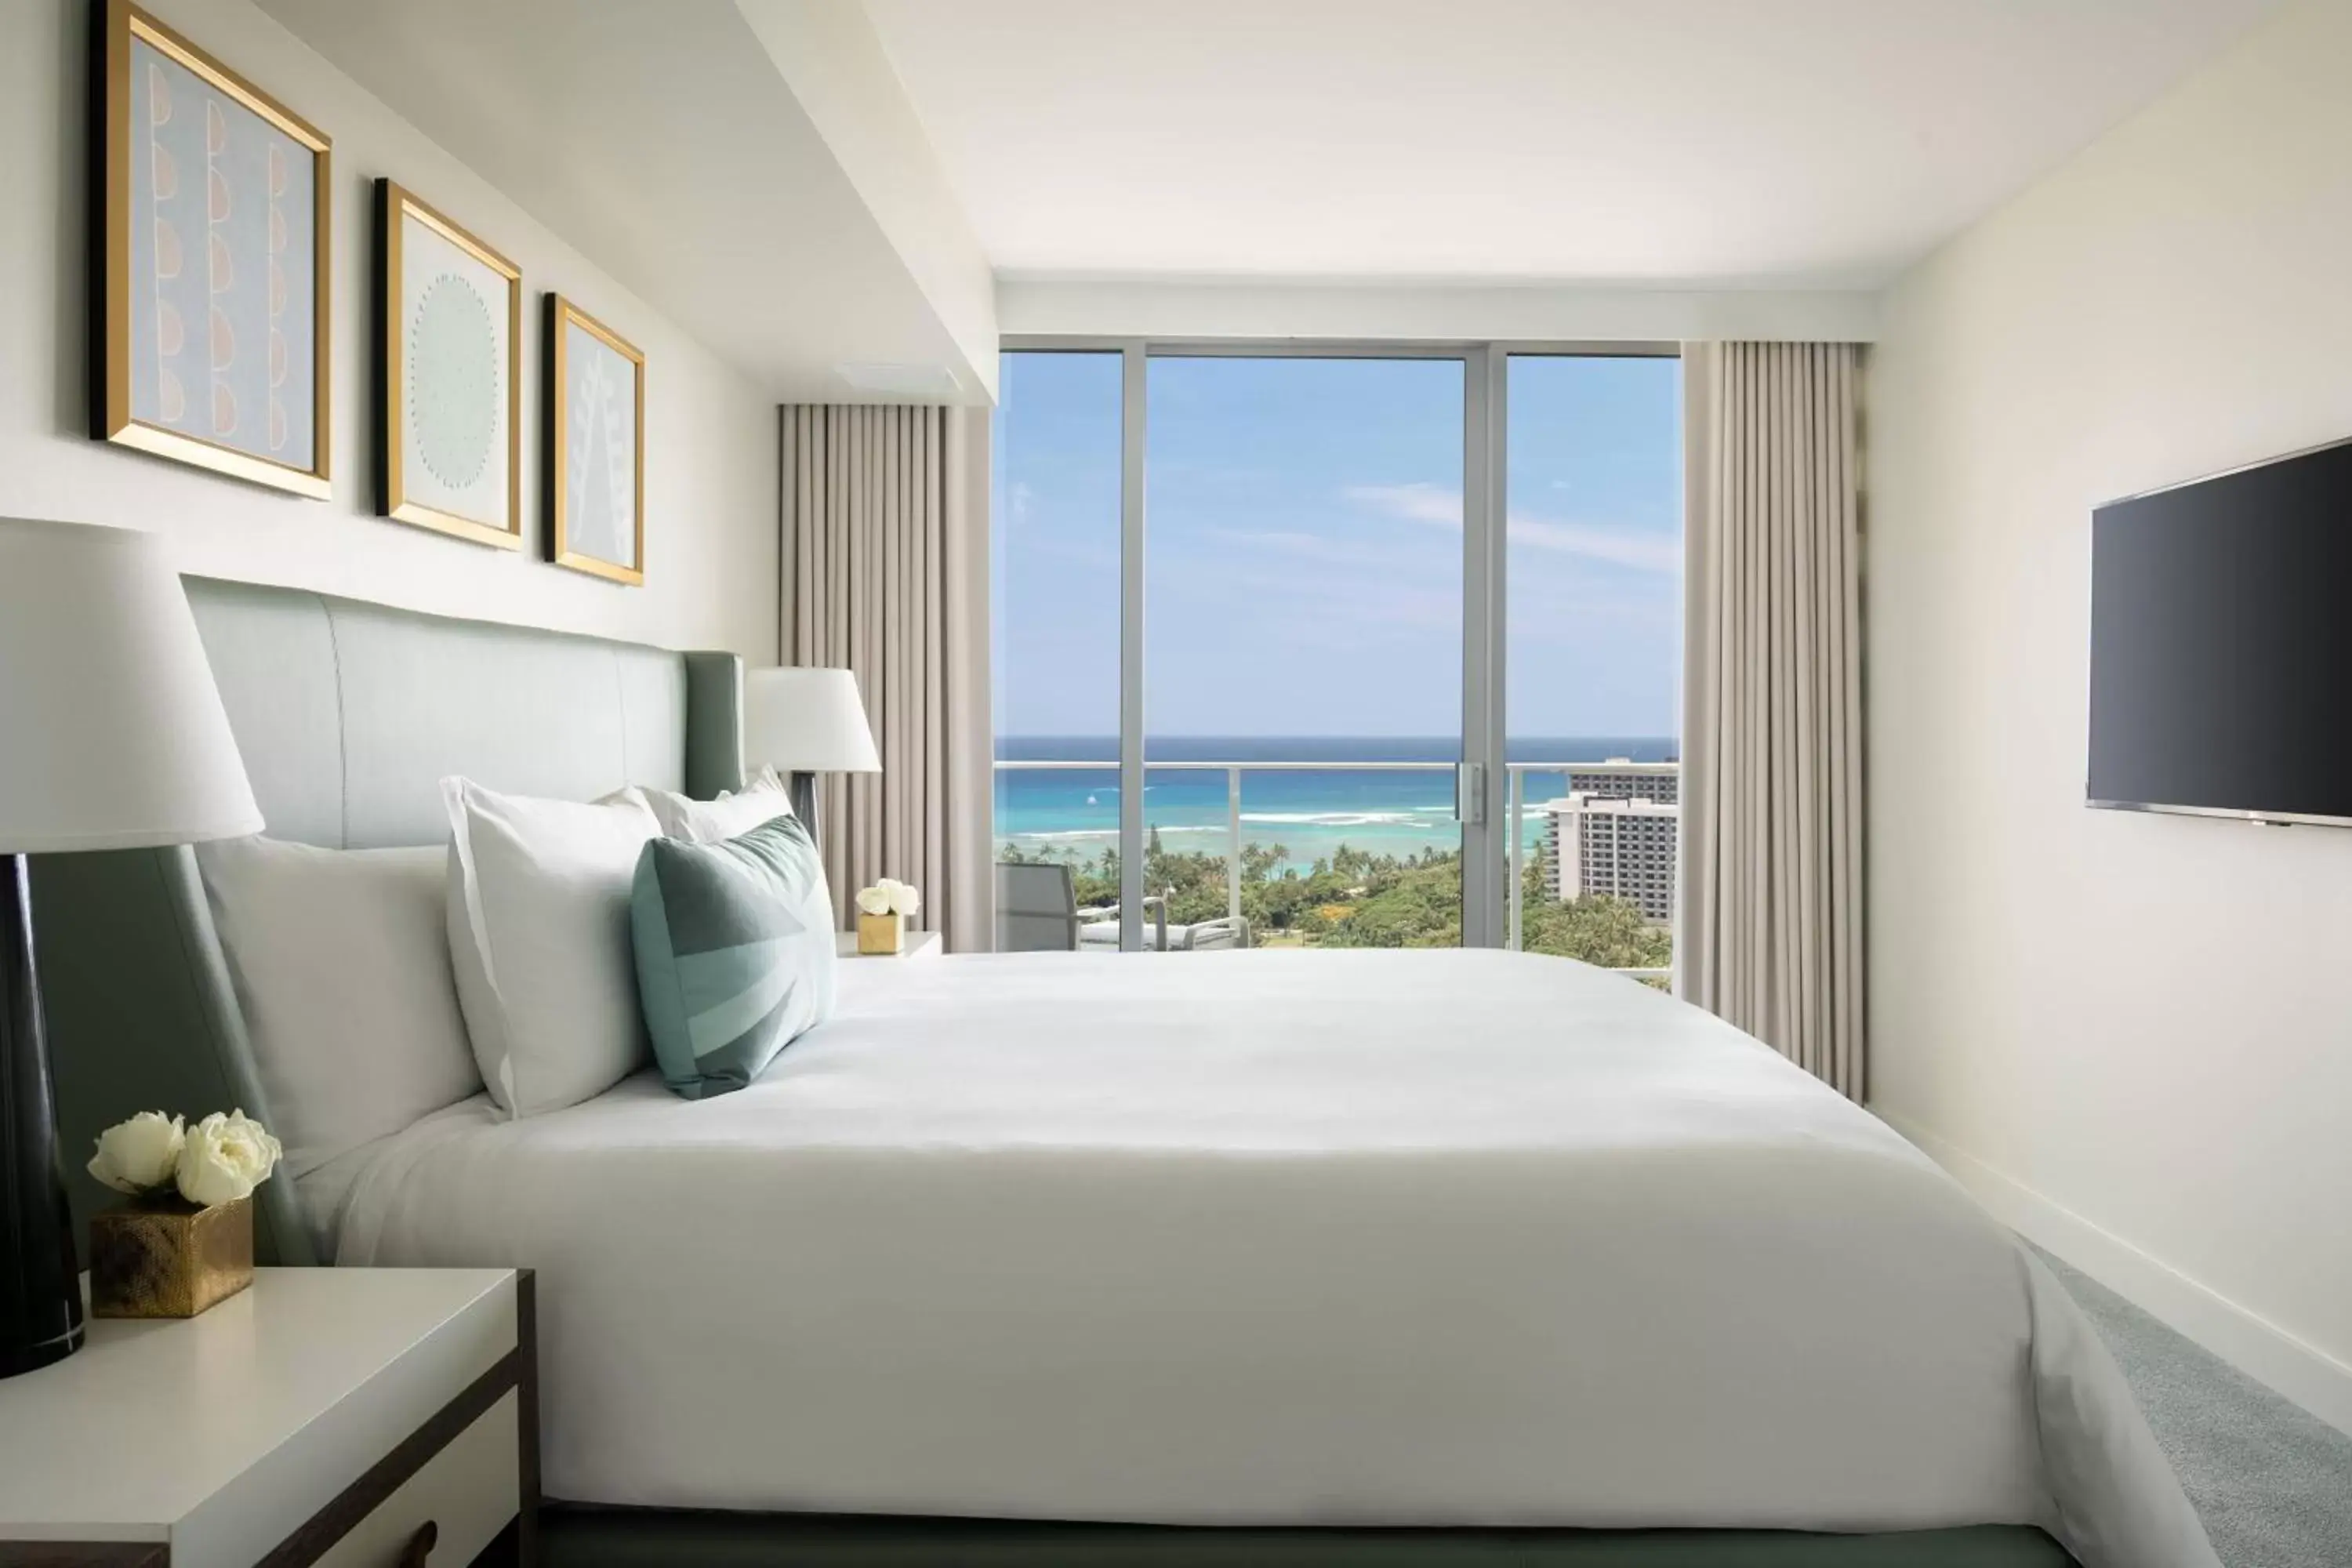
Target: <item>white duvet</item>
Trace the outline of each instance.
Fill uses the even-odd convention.
[[[688,1103],[643,1076],[587,1104],[512,1123],[469,1101],[375,1147],[340,1190],[342,1264],[517,1264],[538,1268],[549,1495],[605,1503],[1187,1522],[1746,1526],[1880,1531],[1996,1521],[2042,1524],[2090,1568],[2209,1568],[2216,1560],[2111,1360],[2063,1290],[1941,1172],[1878,1121],[1735,1029],[1641,985],[1561,960],[1492,952],[1346,952],[1089,958],[1039,954],[846,967],[839,1012],[742,1093]]]

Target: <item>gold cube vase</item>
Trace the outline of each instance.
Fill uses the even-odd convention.
[[[100,1213],[90,1220],[90,1310],[96,1318],[191,1318],[247,1288],[253,1279],[253,1217],[249,1197],[201,1209],[174,1196],[150,1196]]]
[[[896,913],[868,914],[860,911],[857,923],[858,952],[862,955],[895,955],[902,951],[906,918]]]

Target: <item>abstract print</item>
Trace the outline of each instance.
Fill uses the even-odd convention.
[[[514,321],[520,317],[520,273],[514,265],[398,186],[382,183],[389,299],[383,303],[393,337],[387,351],[390,514],[481,542],[510,545],[520,543],[520,495],[514,485]]]
[[[315,167],[312,151],[235,98],[141,37],[131,47],[130,410],[133,419],[300,470],[315,468]]]
[[[636,364],[577,321],[568,321],[567,330],[566,535],[571,552],[625,566],[635,566]]]

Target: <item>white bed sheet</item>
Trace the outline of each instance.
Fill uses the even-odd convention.
[[[2210,1568],[2213,1554],[2105,1351],[2061,1287],[1948,1177],[1881,1123],[1737,1030],[1639,984],[1561,960],[1491,952],[1344,952],[1090,959],[1019,954],[845,970],[840,1012],[741,1093],[688,1103],[643,1075],[583,1105],[512,1123],[474,1100],[377,1146],[342,1198],[340,1262],[538,1268],[549,1495],[608,1503],[1157,1521],[1914,1529],[1991,1521],[2042,1524],[2090,1568]]]

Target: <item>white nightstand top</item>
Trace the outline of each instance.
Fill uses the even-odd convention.
[[[254,1525],[267,1525],[277,1503],[332,1495],[515,1348],[515,1273],[502,1269],[259,1268],[251,1288],[192,1320],[91,1321],[86,1348],[61,1363],[0,1383],[0,1540],[169,1541],[228,1549]]]
[[[843,958],[895,957],[901,960],[938,957],[942,952],[940,935],[937,931],[916,931],[905,932],[901,952],[894,955],[861,955],[858,952],[858,938],[855,931],[836,932],[836,954]]]

